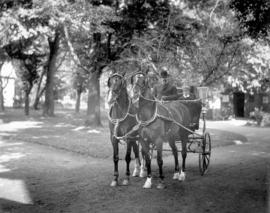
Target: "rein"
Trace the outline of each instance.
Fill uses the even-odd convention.
[[[130,97],[128,100],[129,102],[127,111],[125,115],[121,118],[115,118],[115,119],[110,116],[110,113],[115,103],[111,105],[108,115],[108,118],[111,123],[115,125],[114,126],[113,137],[114,137],[120,141],[121,140],[126,140],[128,137],[130,135],[136,131],[138,130],[137,125],[136,125],[128,132],[124,135],[122,136],[117,136],[117,130],[119,126],[120,123],[126,120],[128,116],[136,118],[135,117],[137,116],[134,114],[132,114],[129,112],[131,107],[131,102]]]
[[[167,121],[172,122],[189,132],[198,136],[200,136],[201,135],[197,133],[186,127],[182,124],[178,122],[174,119],[172,117],[173,117],[171,111],[165,106],[164,106],[163,102],[155,99],[149,99],[145,97],[140,94],[140,97],[148,101],[155,102],[156,102],[155,108],[155,112],[152,117],[148,120],[147,121],[143,121],[139,119],[138,114],[136,114],[136,121],[139,123],[137,124],[143,127],[143,128],[148,126],[154,122],[155,120],[159,118]],[[168,118],[164,116],[159,114],[158,111],[158,105],[161,106],[171,115],[171,118]]]
[[[124,117],[120,118],[115,118],[115,119],[110,116],[110,113],[115,103],[112,104],[109,111],[108,116],[109,121],[114,124],[120,123],[120,122],[124,121],[127,117],[128,116],[135,117],[135,115],[130,113],[129,114],[131,103],[130,99],[128,99],[129,101],[127,112]]]
[[[149,125],[155,121],[158,116],[157,108],[157,104],[155,108],[155,113],[153,115],[149,120],[145,121],[140,120],[138,116],[138,112],[136,115],[136,120],[139,125],[140,123],[140,126],[144,127]],[[140,96],[146,100],[154,102],[157,102],[154,100],[147,99],[141,95]]]

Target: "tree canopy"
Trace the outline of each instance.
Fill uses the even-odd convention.
[[[46,75],[47,83],[61,75],[56,73],[57,65],[62,53],[68,51],[68,59],[73,60],[75,64],[71,72],[73,88],[78,91],[89,91],[89,97],[98,96],[99,78],[105,67],[109,67],[120,72],[134,72],[140,69],[145,71],[152,69],[158,73],[161,67],[167,67],[180,86],[184,84],[194,85],[217,85],[228,80],[228,78],[253,85],[255,78],[261,79],[269,77],[269,58],[265,57],[269,47],[270,4],[268,0],[249,0],[245,1],[237,0],[204,0],[196,1],[150,0],[126,1],[108,0],[62,0],[58,1],[54,0],[43,1],[39,0],[19,0],[15,1],[5,0],[0,2],[0,46],[1,54],[8,58],[22,61],[26,69],[22,69],[21,80],[34,83],[38,82],[37,77],[45,76],[44,71],[53,75]],[[98,99],[93,98],[94,102],[98,104]],[[47,95],[52,97],[52,90]],[[93,105],[90,109],[96,109]],[[64,72],[60,68],[59,72]]]
[[[239,0],[232,0],[230,4],[231,8],[235,11],[236,15],[236,16],[240,22],[240,25],[244,32],[245,33],[249,36],[253,38],[260,38],[264,37],[265,38],[269,36],[270,26],[270,2],[267,0],[247,0],[243,1]]]

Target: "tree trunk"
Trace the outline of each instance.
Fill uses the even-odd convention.
[[[33,106],[34,110],[38,110],[38,107],[40,99],[45,89],[44,87],[41,91],[41,86],[44,75],[45,75],[46,70],[45,67],[41,74],[38,84],[35,98]]]
[[[0,61],[0,112],[1,112],[5,111],[4,102],[4,96],[3,91],[4,93],[3,89],[4,90],[3,86],[4,87],[1,75],[1,72],[3,64],[4,64],[3,61]],[[2,53],[1,56],[2,58]]]
[[[53,89],[54,83],[54,78],[56,70],[57,64],[56,66],[58,52],[60,47],[60,32],[58,29],[55,34],[54,40],[52,41],[49,40],[50,53],[49,57],[47,74],[46,87],[45,95],[45,99],[43,111],[43,115],[46,116],[54,116],[54,93]]]
[[[89,80],[88,87],[88,95],[87,112],[87,116],[86,125],[89,125],[102,126],[100,114],[100,83],[99,78],[100,76],[98,70],[95,71],[95,72],[91,74],[91,79]]]
[[[31,91],[33,87],[34,86],[30,84],[28,87],[28,88],[25,89],[25,104],[24,111],[26,116],[30,115],[29,114],[29,107],[30,109],[29,105],[30,101],[29,99],[31,98],[29,98]]]
[[[25,95],[25,104],[24,111],[26,116],[30,115],[29,114],[29,94],[26,90]]]
[[[101,49],[101,34],[96,32],[93,36],[93,48],[94,52],[93,57],[94,65],[93,63],[93,68],[88,85],[88,97],[87,112],[87,116],[86,125],[89,125],[102,126],[100,114],[100,79],[101,67],[99,63],[100,63],[101,57],[100,53]]]
[[[39,106],[40,99],[44,93],[46,88],[45,89],[45,85],[39,93],[37,98],[36,96],[36,98],[34,102],[33,107],[36,111],[37,110],[39,109],[38,105]]]
[[[0,77],[0,112],[3,112],[5,110],[4,103],[3,87],[1,75]]]
[[[80,108],[81,96],[82,90],[81,89],[77,89],[76,92],[76,101],[75,112],[78,113],[80,112]]]

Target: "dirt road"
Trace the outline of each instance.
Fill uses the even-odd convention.
[[[0,139],[0,213],[30,213],[65,212],[84,213],[88,212],[137,213],[196,212],[235,213],[264,213],[268,212],[269,197],[267,192],[269,188],[269,179],[267,175],[269,171],[270,145],[270,135],[269,128],[246,127],[228,122],[209,122],[207,127],[233,131],[245,135],[248,140],[245,144],[238,140],[235,145],[216,148],[212,150],[210,171],[204,176],[200,176],[198,169],[198,154],[189,154],[187,160],[187,178],[185,182],[172,181],[173,169],[173,157],[169,156],[164,158],[165,182],[167,187],[162,191],[155,188],[157,181],[157,173],[155,173],[153,189],[147,190],[141,188],[145,180],[138,178],[132,178],[130,186],[120,186],[113,188],[109,186],[112,178],[113,162],[109,159],[97,159],[41,145],[30,143]],[[121,160],[120,165],[121,177],[124,178],[124,169],[125,163]],[[153,161],[153,170],[157,171],[156,161]]]

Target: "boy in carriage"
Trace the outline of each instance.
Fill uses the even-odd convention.
[[[195,91],[195,87],[194,86],[188,87],[189,86],[184,86],[183,88],[183,92],[179,98],[179,100],[192,100],[196,99]]]

